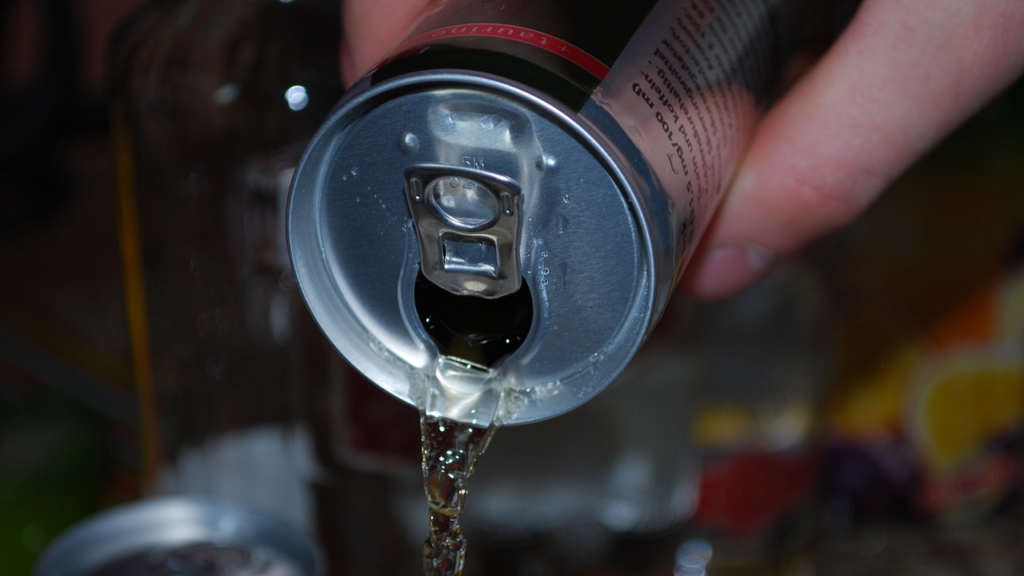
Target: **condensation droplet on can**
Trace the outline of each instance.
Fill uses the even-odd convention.
[[[558,215],[558,227],[557,229],[559,234],[565,234],[567,231],[569,226],[569,222],[568,218],[563,215]]]
[[[399,146],[402,151],[408,153],[414,153],[418,151],[420,147],[419,137],[412,133],[404,133],[400,140]]]
[[[556,168],[558,164],[557,158],[549,154],[545,154],[538,158],[536,162],[536,168],[539,170],[552,170]]]

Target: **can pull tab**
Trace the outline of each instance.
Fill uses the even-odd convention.
[[[521,283],[518,243],[521,229],[522,195],[518,183],[505,176],[465,167],[432,164],[411,166],[404,171],[406,197],[419,240],[423,276],[454,294],[497,298],[517,292]]]

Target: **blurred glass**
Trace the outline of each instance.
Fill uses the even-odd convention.
[[[181,0],[151,2],[125,20],[110,49],[112,119],[122,207],[122,240],[136,375],[142,412],[147,487],[150,492],[213,494],[250,504],[288,520],[315,536],[333,559],[362,557],[341,533],[353,515],[337,495],[345,486],[327,468],[333,457],[321,448],[317,430],[326,430],[324,404],[329,397],[334,360],[324,339],[307,314],[292,273],[285,243],[284,208],[292,172],[306,142],[342,93],[339,71],[340,10],[337,0]],[[367,513],[358,520],[372,533],[375,518]],[[343,573],[342,566],[333,565],[330,573]]]
[[[807,545],[818,527],[816,506],[820,456],[819,429],[821,403],[831,381],[834,326],[829,313],[832,304],[821,270],[813,260],[793,260],[780,266],[761,282],[728,299],[712,303],[693,303],[688,310],[689,344],[698,359],[694,436],[702,452],[700,500],[687,533],[703,539],[714,553],[708,565],[710,575],[747,567],[792,564]]]
[[[327,558],[327,575],[408,573],[419,565],[418,548],[409,548],[387,506],[395,483],[410,482],[405,466],[418,447],[417,413],[364,381],[334,352],[308,313],[293,276],[285,240],[285,203],[292,173],[304,147],[342,93],[338,57],[341,25],[338,0],[163,0],[151,2],[128,19],[114,39],[111,51],[112,121],[120,189],[126,288],[142,421],[147,490],[151,493],[197,494],[224,497],[291,522],[315,539]]]

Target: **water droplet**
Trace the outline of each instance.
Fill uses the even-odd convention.
[[[562,198],[563,203],[567,203],[566,204],[570,203],[570,197],[568,194],[564,194]]]
[[[418,137],[412,133],[405,133],[401,138],[399,144],[401,150],[407,153],[414,153],[418,151],[420,147],[420,143]]]
[[[558,227],[557,229],[559,234],[565,234],[567,231],[569,226],[569,222],[568,218],[563,215],[558,215]]]
[[[356,167],[352,167],[350,171],[351,175],[354,177],[358,175],[359,171],[360,170]]]
[[[546,285],[548,284],[548,280],[546,277],[542,277],[541,280],[541,285],[547,286]]]
[[[598,353],[597,354],[596,352],[591,355],[590,360],[592,362],[596,362],[598,361],[600,357]]]
[[[536,164],[537,169],[542,170],[552,170],[558,167],[558,160],[553,156],[549,154],[545,154],[537,159]]]
[[[547,257],[549,256],[549,252],[547,251],[542,251],[541,254],[542,257]]]
[[[544,275],[547,275],[550,271],[548,267],[543,267],[540,272]]]
[[[342,174],[342,179],[343,181],[347,181],[348,179],[348,174]]]

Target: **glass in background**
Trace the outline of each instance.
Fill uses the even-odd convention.
[[[703,456],[698,504],[687,530],[690,539],[679,551],[677,572],[697,574],[706,569],[708,574],[795,574],[805,569],[807,550],[817,529],[817,497],[820,459],[819,418],[821,403],[831,383],[832,327],[829,290],[816,260],[795,260],[783,264],[761,282],[726,300],[710,303],[691,303],[687,309],[688,343],[697,359],[697,381],[694,434]]]
[[[384,507],[389,476],[348,465],[335,446],[338,389],[359,381],[336,356],[308,315],[291,270],[284,232],[286,199],[292,172],[304,147],[342,93],[339,70],[340,4],[337,0],[155,0],[129,17],[113,40],[110,57],[112,118],[121,200],[126,289],[143,428],[146,483],[149,492],[215,495],[249,505],[289,521],[314,536],[329,559],[329,574],[390,574],[416,564],[415,553],[394,554],[397,539]],[[410,421],[416,439],[415,411]]]

